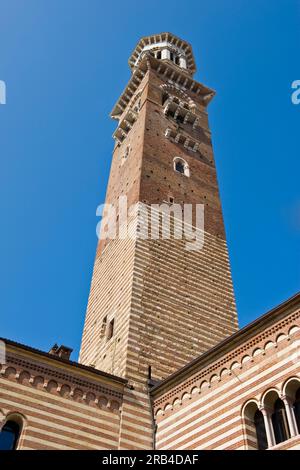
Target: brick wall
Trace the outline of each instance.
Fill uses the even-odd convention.
[[[257,449],[256,430],[244,414],[246,403],[252,403],[259,408],[264,406],[267,395],[272,390],[277,398],[288,395],[288,384],[290,379],[300,388],[299,355],[300,333],[300,296],[298,296],[297,304],[272,313],[264,323],[262,316],[255,327],[247,327],[226,343],[209,352],[197,366],[196,361],[172,379],[168,379],[157,391],[153,390],[153,399],[157,426],[156,441],[156,449],[225,449]],[[297,435],[280,444],[271,446],[271,448],[299,448],[300,437],[298,429]],[[291,395],[291,405],[294,398]]]
[[[119,444],[120,419],[123,400],[124,384],[116,378],[110,378],[56,360],[37,353],[29,352],[20,347],[7,345],[7,355],[6,364],[1,366],[0,381],[0,426],[11,417],[21,424],[22,430],[17,449],[47,449],[51,450],[94,449],[117,449]]]

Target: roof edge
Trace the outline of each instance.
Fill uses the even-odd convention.
[[[168,377],[154,386],[150,392],[152,396],[160,393],[164,389],[173,384],[175,380],[182,376],[183,380],[185,375],[191,370],[192,371],[198,367],[201,367],[201,363],[205,363],[211,354],[213,361],[232,341],[232,346],[235,347],[244,339],[256,333],[261,328],[269,323],[273,320],[273,316],[277,314],[279,316],[286,309],[298,303],[300,304],[300,291],[291,297],[265,313],[232,335],[226,338],[215,346],[196,358]]]
[[[170,41],[175,40],[174,45],[180,43],[184,51],[186,51],[188,56],[188,61],[190,65],[191,74],[197,71],[195,59],[191,43],[181,38],[174,33],[163,31],[165,32],[156,33],[143,36],[139,39],[131,53],[129,58],[128,63],[132,71],[135,66],[135,62],[138,56],[144,45],[151,44],[151,38],[159,38],[163,39],[167,41],[170,40]]]
[[[86,366],[77,362],[65,359],[40,350],[6,338],[0,337],[0,341],[2,341],[6,344],[11,346],[25,350],[25,351],[33,353],[49,359],[81,370],[89,372],[93,374],[107,378],[119,383],[124,384],[124,385],[128,383],[127,379],[102,371],[89,366]]]

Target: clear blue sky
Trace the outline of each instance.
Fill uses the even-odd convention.
[[[296,0],[228,0],[163,1],[37,0],[0,0],[0,80],[5,80],[7,87],[7,104],[0,106],[0,209],[1,213],[0,252],[0,297],[1,335],[45,350],[57,342],[74,347],[73,359],[77,357],[87,301],[96,245],[96,206],[104,201],[113,144],[112,133],[116,124],[107,117],[130,75],[127,60],[140,36],[168,30],[192,43],[198,68],[195,78],[216,90],[217,95],[209,107],[209,112],[239,317],[242,326],[295,293],[299,289],[300,271],[299,253],[300,239],[299,142],[300,106],[291,105],[291,82],[300,78],[299,54],[300,2]]]

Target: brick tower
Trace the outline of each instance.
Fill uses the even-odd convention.
[[[145,239],[129,237],[100,241],[97,250],[80,354],[80,362],[129,379],[132,386],[127,398],[127,412],[123,413],[123,425],[120,436],[120,448],[131,448],[129,436],[136,432],[133,428],[140,424],[144,430],[139,448],[148,448],[152,441],[152,424],[146,385],[150,367],[153,381],[165,378],[237,330],[237,319],[217,180],[206,108],[214,95],[213,91],[192,79],[196,69],[192,49],[188,43],[168,32],[141,38],[128,61],[133,75],[111,113],[111,117],[117,120],[118,126],[114,134],[115,143],[106,200],[118,210],[119,196],[127,196],[127,206],[138,203],[148,206],[155,204],[204,204],[204,244],[202,250],[188,251],[184,239]],[[137,449],[138,434],[134,440]]]

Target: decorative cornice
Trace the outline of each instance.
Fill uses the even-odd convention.
[[[113,389],[71,374],[65,373],[57,369],[37,364],[35,362],[8,354],[6,358],[6,364],[2,366],[0,374],[0,380],[6,380],[17,383],[30,389],[37,389],[54,397],[58,396],[93,407],[105,408],[109,411],[116,412],[120,412],[123,400],[123,391]]]
[[[294,340],[297,348],[300,330],[299,323],[300,311],[297,311],[287,319],[277,324],[276,327],[270,329],[250,342],[244,345],[244,347],[236,350],[226,356],[221,360],[203,369],[189,378],[182,381],[175,385],[167,391],[157,392],[154,395],[153,400],[155,412],[159,410],[171,409],[175,401],[182,404],[182,400],[188,396],[191,398],[196,392],[201,393],[211,388],[215,382],[220,382],[226,379],[226,377],[236,375],[235,371],[241,370],[248,364],[252,365],[259,356],[265,356],[271,346],[277,349],[279,343],[284,339],[288,341]],[[294,324],[298,319],[298,325]],[[155,388],[159,388],[159,385]]]
[[[182,90],[191,92],[200,98],[203,104],[207,106],[215,94],[215,91],[194,80],[194,79],[183,71],[172,64],[171,63],[163,62],[153,57],[148,53],[146,53],[136,69],[133,73],[126,87],[113,109],[110,115],[113,119],[119,120],[121,116],[124,112],[134,94],[138,88],[142,80],[150,68],[160,75],[166,82],[182,89]]]
[[[7,346],[11,346],[16,349],[20,351],[21,354],[23,350],[28,353],[32,353],[37,355],[37,359],[42,361],[44,357],[51,361],[55,368],[55,363],[59,364],[63,364],[72,368],[74,368],[74,372],[75,374],[81,371],[90,373],[94,375],[95,379],[98,378],[108,379],[115,383],[124,385],[128,382],[126,378],[116,376],[89,366],[59,357],[54,355],[40,350],[17,342],[4,338],[0,338],[0,340]]]
[[[84,379],[78,376],[64,372],[59,369],[40,365],[35,363],[34,361],[30,361],[10,354],[8,354],[6,358],[7,363],[6,366],[8,367],[14,365],[25,370],[29,370],[45,376],[50,379],[51,378],[55,378],[60,381],[68,382],[70,384],[81,386],[87,389],[117,397],[122,397],[122,393],[118,390],[100,385],[96,382]]]
[[[180,391],[193,384],[208,375],[215,374],[220,368],[225,366],[229,362],[233,362],[242,355],[246,355],[249,350],[257,348],[260,342],[268,339],[273,335],[279,332],[286,326],[299,319],[300,315],[299,305],[300,303],[300,292],[285,302],[242,329],[196,359],[154,387],[151,391],[154,401],[163,400],[170,394],[175,395]],[[296,311],[291,313],[288,307],[295,307]],[[286,314],[286,319],[282,317]],[[231,351],[227,352],[230,347]],[[275,323],[277,316],[277,323]]]
[[[183,145],[186,149],[186,150],[190,151],[194,153],[198,153],[201,157],[207,161],[207,163],[211,165],[213,163],[210,161],[208,161],[207,157],[201,152],[199,140],[196,139],[190,136],[190,134],[186,132],[178,126],[175,130],[170,127],[168,127],[165,132],[165,137],[167,138],[174,143]]]

